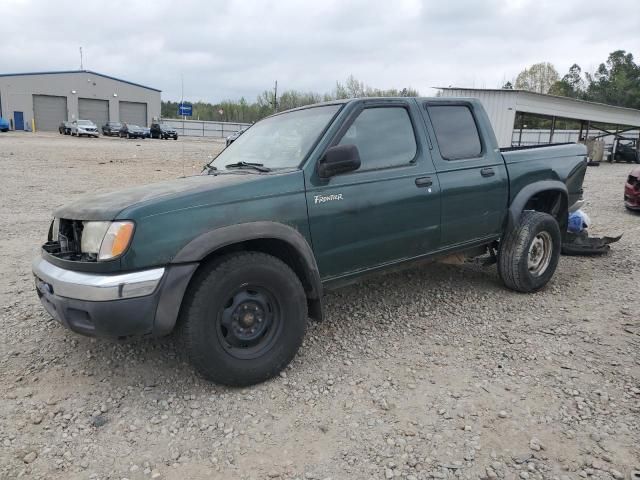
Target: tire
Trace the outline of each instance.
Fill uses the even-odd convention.
[[[174,135],[173,140],[177,140],[177,138],[179,137],[175,136]]]
[[[230,255],[203,267],[197,274],[186,295],[180,316],[181,332],[188,356],[195,369],[206,378],[217,383],[232,386],[246,386],[262,382],[278,374],[294,357],[302,343],[307,326],[307,306],[305,293],[299,278],[284,262],[270,255],[254,252],[247,252]]]
[[[546,285],[552,277],[558,265],[561,249],[561,233],[558,223],[554,217],[548,214],[534,211],[524,211],[520,217],[518,224],[503,236],[501,241],[498,256],[498,274],[507,288],[520,292],[527,293],[538,291]]]

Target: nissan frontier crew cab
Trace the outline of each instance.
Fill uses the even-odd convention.
[[[461,254],[493,258],[504,285],[519,292],[534,292],[547,285],[556,270],[570,207],[580,199],[586,167],[586,147],[574,144],[499,150],[487,114],[475,99],[379,98],[330,102],[278,113],[253,125],[197,175],[120,191],[86,196],[56,210],[42,252],[33,262],[37,293],[48,312],[69,329],[85,335],[119,338],[165,334],[178,330],[193,366],[209,380],[230,385],[250,385],[274,376],[290,362],[301,345],[309,318],[322,319],[323,292],[370,274],[422,260]]]

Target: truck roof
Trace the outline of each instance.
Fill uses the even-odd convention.
[[[436,101],[446,103],[453,103],[462,101],[474,103],[478,101],[476,98],[470,97],[401,97],[397,96],[395,97],[360,97],[345,99],[341,99],[325,101],[294,108],[275,113],[272,116],[278,115],[287,112],[295,111],[323,106],[334,105],[340,105],[358,101],[391,101],[413,99],[417,101]]]

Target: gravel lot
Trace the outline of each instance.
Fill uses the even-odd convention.
[[[597,258],[563,257],[553,281],[543,292],[532,295],[515,294],[502,288],[494,267],[433,265],[378,277],[327,295],[327,321],[311,324],[302,352],[279,378],[249,389],[230,389],[207,383],[195,374],[170,338],[121,343],[86,338],[70,333],[51,320],[37,301],[29,265],[46,235],[52,209],[85,192],[114,189],[197,172],[208,156],[222,148],[221,142],[182,139],[176,141],[72,138],[52,134],[0,133],[0,235],[3,245],[0,262],[0,478],[85,479],[263,479],[475,478],[536,479],[638,479],[640,467],[640,288],[640,216],[624,211],[621,190],[630,165],[607,165],[589,169],[585,185],[588,212],[594,222],[594,233],[626,233],[608,256]]]

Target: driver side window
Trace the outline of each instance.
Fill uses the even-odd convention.
[[[349,128],[340,141],[339,145],[354,144],[358,149],[362,165],[360,171],[409,165],[414,160],[417,152],[417,145],[411,120],[407,108],[394,106],[392,107],[371,107],[363,110]]]

